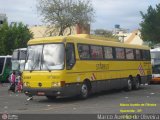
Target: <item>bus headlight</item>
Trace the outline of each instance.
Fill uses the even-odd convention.
[[[60,82],[53,82],[52,85],[52,87],[59,87],[60,86]]]
[[[23,84],[23,86],[25,86],[26,88],[27,85],[25,81]]]
[[[30,86],[29,82],[24,82],[24,84],[23,84],[25,87]]]

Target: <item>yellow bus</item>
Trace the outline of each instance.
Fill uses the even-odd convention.
[[[66,97],[78,95],[84,98],[88,98],[89,94],[101,91],[112,89],[119,89],[124,88],[129,91],[133,89],[139,89],[140,84],[148,83],[151,79],[151,71],[150,52],[150,48],[146,46],[131,45],[118,42],[104,40],[90,35],[81,34],[81,35],[62,36],[33,39],[28,42],[27,55],[25,64],[25,68],[23,72],[23,77],[24,91],[26,95],[30,95],[45,96],[50,99],[60,96]]]

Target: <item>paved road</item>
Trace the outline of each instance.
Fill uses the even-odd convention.
[[[0,86],[0,114],[4,113],[5,112],[12,114],[58,114],[56,113],[63,114],[100,114],[98,113],[106,114],[110,114],[114,113],[118,114],[123,113],[140,113],[144,114],[148,113],[151,114],[156,113],[160,113],[160,84],[158,85],[152,85],[142,86],[140,90],[130,91],[132,92],[126,92],[122,90],[120,90],[104,92],[92,95],[91,97],[86,100],[80,100],[77,98],[68,98],[58,99],[51,101],[44,97],[34,97],[34,101],[26,101],[27,97],[23,94],[21,93],[9,94],[7,90],[8,90],[8,84],[4,84],[3,86]]]

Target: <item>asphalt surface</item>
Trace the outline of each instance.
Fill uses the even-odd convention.
[[[45,97],[35,96],[33,100],[29,101],[27,101],[28,96],[26,96],[22,93],[8,93],[9,84],[4,84],[2,85],[4,86],[0,85],[0,114],[6,113],[13,114],[120,114],[124,113],[143,114],[159,114],[160,112],[160,84],[148,85],[143,85],[140,90],[135,90],[128,92],[126,92],[122,90],[115,90],[104,92],[99,93],[91,96],[88,99],[84,100],[75,97],[71,98],[61,98],[54,100],[49,100]]]

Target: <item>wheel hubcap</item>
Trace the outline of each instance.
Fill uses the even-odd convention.
[[[136,88],[139,88],[140,84],[138,80],[136,83]]]
[[[128,89],[131,90],[132,88],[131,80],[128,80]]]
[[[82,93],[83,97],[86,97],[88,93],[88,90],[86,85],[84,83],[82,86]]]

